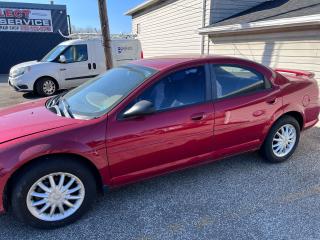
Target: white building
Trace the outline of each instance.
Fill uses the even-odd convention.
[[[306,1],[296,0],[167,0],[150,0],[130,10],[126,14],[132,16],[132,29],[141,41],[143,50],[146,57],[176,54],[210,54],[231,55],[254,60],[273,67],[279,67],[309,70],[315,72],[320,79],[320,0],[310,0]]]

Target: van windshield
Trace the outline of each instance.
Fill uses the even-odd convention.
[[[39,61],[44,62],[51,62],[55,60],[68,46],[66,45],[59,45],[54,48]]]
[[[107,113],[127,96],[136,88],[156,72],[154,69],[144,67],[130,64],[111,69],[104,74],[97,77],[72,90],[63,96],[62,97],[62,103],[67,106],[67,109],[74,118],[81,119],[90,119],[99,117]]]

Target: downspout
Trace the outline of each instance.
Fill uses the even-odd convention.
[[[206,23],[206,4],[207,0],[203,0],[203,5],[202,20],[202,28],[204,28]],[[204,54],[204,49],[205,39],[205,35],[201,35],[201,54]]]

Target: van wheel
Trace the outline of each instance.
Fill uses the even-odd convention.
[[[59,157],[48,159],[30,166],[22,171],[17,178],[11,194],[11,204],[14,214],[23,222],[35,228],[41,228],[50,229],[64,226],[73,222],[80,218],[88,209],[95,199],[97,192],[97,187],[95,179],[92,173],[84,165],[72,160]]]
[[[39,94],[41,96],[45,96],[45,97],[54,95],[58,89],[57,85],[54,80],[53,80],[50,78],[42,78],[36,82],[35,91],[36,89],[37,94]]]
[[[300,136],[300,127],[298,121],[294,118],[290,116],[284,116],[277,121],[272,127],[261,149],[261,152],[264,158],[269,162],[275,163],[279,163],[285,161],[290,158],[296,149],[299,142]]]

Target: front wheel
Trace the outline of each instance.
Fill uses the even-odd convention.
[[[89,170],[85,166],[74,161],[70,161],[63,159],[56,158],[49,161],[40,162],[24,170],[22,174],[19,174],[19,178],[13,189],[11,197],[11,203],[13,211],[18,218],[24,222],[36,228],[55,228],[63,226],[75,221],[83,214],[85,213],[95,198],[97,190],[95,179]]]
[[[57,85],[53,79],[49,78],[42,78],[36,82],[35,89],[38,95],[47,97],[50,96],[54,95],[58,89]]]
[[[263,156],[266,160],[270,162],[277,163],[282,162],[290,158],[294,152],[299,142],[300,136],[300,128],[299,124],[296,119],[290,116],[286,116],[281,118],[274,124],[269,133],[261,149]]]

